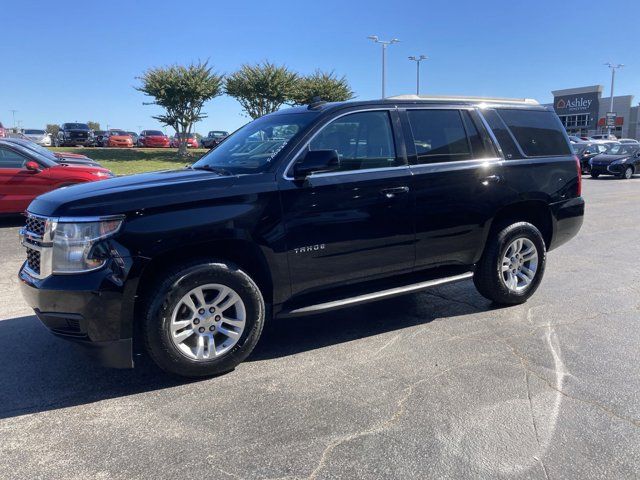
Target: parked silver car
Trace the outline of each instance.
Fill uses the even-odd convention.
[[[24,129],[22,133],[30,140],[42,146],[52,146],[52,141],[51,134],[47,133],[46,130],[38,129]]]

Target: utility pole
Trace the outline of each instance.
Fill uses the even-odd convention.
[[[366,37],[373,41],[382,45],[382,97],[384,100],[385,96],[386,70],[386,53],[388,45],[394,44],[399,42],[399,40],[395,38],[388,41],[384,41],[380,40],[378,36],[373,35]]]
[[[614,109],[614,89],[615,75],[616,69],[623,68],[625,64],[613,64],[609,62],[604,64],[604,65],[608,66],[611,70],[611,85],[610,96],[611,94],[610,101],[610,108],[609,112],[614,112],[613,107]],[[607,125],[607,133],[611,135],[611,127]]]
[[[421,56],[409,56],[408,59],[416,62],[416,95],[419,95],[420,85],[420,65],[421,61],[428,59],[428,57],[424,55],[419,55]]]

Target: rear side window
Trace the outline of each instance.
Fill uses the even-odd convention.
[[[504,123],[495,110],[487,109],[482,111],[482,114],[497,140],[502,150],[503,154],[506,159],[516,159],[523,158]]]
[[[571,150],[567,141],[561,124],[554,113],[545,111],[512,109],[498,109],[498,113],[514,136],[526,156],[531,157],[556,156],[571,155]]]
[[[419,165],[423,164],[467,160],[472,158],[470,146],[460,112],[455,110],[422,109],[424,110],[408,110],[407,114],[410,122]]]

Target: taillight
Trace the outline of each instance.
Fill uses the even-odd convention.
[[[577,196],[580,197],[582,193],[582,171],[581,164],[580,160],[577,155],[573,155],[576,162],[578,180],[577,185]]]

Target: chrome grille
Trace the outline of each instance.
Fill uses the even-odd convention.
[[[40,259],[41,255],[39,251],[32,249],[27,247],[27,264],[30,269],[36,274],[40,274]]]
[[[25,227],[27,231],[32,233],[41,237],[44,235],[45,229],[46,219],[29,215],[26,221]]]

